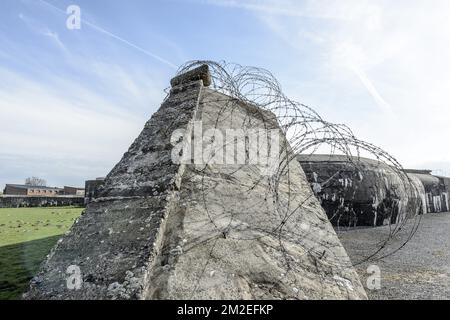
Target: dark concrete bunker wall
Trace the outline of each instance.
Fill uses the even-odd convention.
[[[431,170],[405,170],[409,175],[413,176],[420,181],[423,186],[425,194],[424,195],[423,200],[425,208],[424,213],[433,213],[446,212],[450,211],[449,201],[450,191],[450,178],[445,177],[435,176],[431,174]]]
[[[425,196],[423,187],[418,179],[413,176],[408,176],[415,188],[409,188],[406,176],[401,178],[398,172],[385,164],[374,160],[362,158],[353,158],[351,162],[347,156],[335,155],[299,155],[298,158],[312,188],[333,225],[338,226],[379,226],[398,222],[406,217],[424,212],[422,203]]]

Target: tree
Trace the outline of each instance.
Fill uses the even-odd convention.
[[[46,186],[46,180],[36,177],[32,176],[34,177],[30,177],[26,178],[25,183],[25,185],[32,186]]]

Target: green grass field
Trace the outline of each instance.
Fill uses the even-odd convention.
[[[65,207],[50,207],[48,208],[26,208],[0,209],[0,300],[7,299],[18,299],[27,286],[29,281],[38,269],[40,264],[59,238],[63,234],[70,228],[76,218],[80,216],[83,208]]]

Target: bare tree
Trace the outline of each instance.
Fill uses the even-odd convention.
[[[26,178],[25,183],[25,185],[34,186],[46,186],[47,183],[46,180],[36,177],[32,176],[34,177],[30,177]]]

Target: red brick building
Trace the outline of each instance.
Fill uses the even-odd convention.
[[[58,195],[62,189],[58,188],[41,186],[34,186],[14,184],[6,184],[3,194],[6,195],[29,196],[48,196],[50,197]]]

